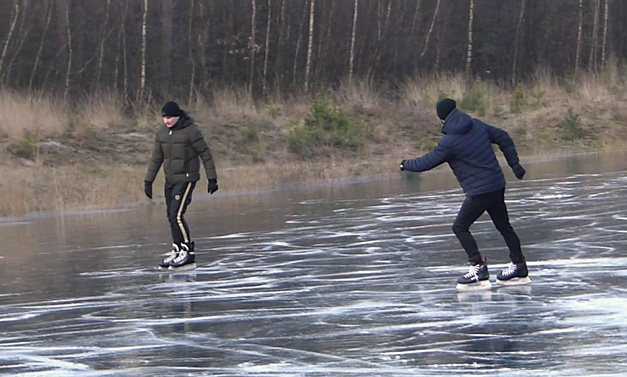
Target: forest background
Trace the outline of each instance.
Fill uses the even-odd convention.
[[[510,132],[522,156],[624,148],[627,135],[626,74],[627,40],[623,25],[627,15],[627,2],[620,0],[61,0],[0,0],[0,191],[0,217],[19,216],[36,212],[63,212],[77,208],[109,208],[143,200],[142,182],[164,101],[175,100],[196,119],[212,149],[218,169],[220,192],[253,191],[291,184],[344,179],[357,176],[397,176],[399,160],[416,157],[434,147],[441,134],[434,107],[438,98],[453,97],[463,111]]]

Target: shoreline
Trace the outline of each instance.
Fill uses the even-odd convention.
[[[231,189],[224,189],[222,184],[217,194],[224,199],[262,195],[267,195],[287,191],[348,186],[354,184],[389,181],[399,181],[405,179],[402,172],[390,171],[367,175],[353,175],[347,174],[343,176],[316,180],[306,179],[279,185],[278,186],[258,187],[251,189],[243,189],[239,187]],[[117,204],[112,206],[94,204],[68,209],[60,212],[48,211],[31,212],[21,216],[10,216],[0,217],[0,226],[11,226],[30,221],[79,216],[89,216],[123,212],[131,211],[140,207],[154,205],[163,205],[164,201],[163,197],[156,197],[151,200],[144,198],[141,186],[137,185],[137,193],[141,193],[141,199]],[[614,150],[577,151],[552,154],[524,155],[519,158],[528,171],[531,170],[526,167],[542,163],[564,161],[574,158],[598,155],[609,156],[627,154],[627,149],[618,149]],[[424,175],[441,174],[452,174],[448,168],[444,169],[439,167],[434,170],[418,174]],[[204,191],[204,186],[199,185],[203,190],[198,192],[194,201],[205,201],[212,197]],[[501,165],[507,177],[507,165],[497,152]],[[241,167],[228,168],[234,171]],[[417,173],[406,173],[412,175]],[[512,178],[508,178],[509,183]]]

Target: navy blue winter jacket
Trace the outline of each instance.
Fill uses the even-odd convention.
[[[458,110],[454,109],[447,117],[442,127],[443,136],[434,150],[421,157],[404,162],[403,170],[418,172],[429,170],[445,162],[449,164],[466,195],[473,196],[496,191],[505,187],[505,178],[491,144],[497,144],[504,155],[509,166],[513,167],[520,162],[513,141],[506,131],[489,125]]]

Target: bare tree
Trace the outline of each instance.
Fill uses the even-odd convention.
[[[310,0],[310,7],[309,28],[309,32],[307,54],[306,64],[305,77],[304,87],[305,91],[308,91],[309,85],[309,77],[311,66],[312,54],[314,23],[314,14],[315,0]]]
[[[470,0],[469,5],[469,13],[468,30],[467,53],[466,62],[466,66],[465,71],[467,79],[471,78],[472,58],[472,52],[473,40],[472,36],[473,32],[473,28],[474,6],[474,0]]]
[[[435,9],[431,24],[430,25],[423,48],[423,49],[420,55],[421,59],[423,57],[428,47],[429,41],[434,28],[435,23],[437,18],[438,12],[440,5],[440,0],[437,0]]]
[[[36,56],[32,71],[29,79],[29,83],[28,88],[29,92],[32,90],[33,82],[35,74],[40,63],[42,53],[47,32],[50,24],[52,11],[53,7],[50,1],[46,4],[48,9],[45,23]]]
[[[201,2],[199,2],[199,6],[200,24],[203,25],[201,30],[198,35],[198,42],[200,57],[200,67],[207,67],[206,50],[206,46],[208,45],[210,37],[210,31],[212,19],[211,18],[211,3],[208,3],[207,12],[205,9],[205,5]],[[201,84],[201,86],[209,86],[209,80],[207,77],[207,69],[200,69],[199,76],[199,81]]]
[[[379,42],[383,38],[383,34],[388,22],[389,18],[389,13],[391,5],[391,1],[388,1],[387,5],[387,12],[383,13],[383,9],[385,5],[383,0],[377,2],[377,41]]]
[[[248,88],[249,92],[252,93],[254,81],[255,58],[256,48],[256,0],[251,0],[252,11],[251,16],[251,35],[249,44],[248,48],[250,49],[250,66]]]
[[[13,16],[10,24],[9,31],[3,45],[2,54],[0,57],[0,71],[1,73],[4,66],[4,61],[7,53],[8,47],[10,42],[20,13],[19,0],[14,0],[14,11],[12,12]]]
[[[108,34],[107,32],[109,16],[109,11],[111,3],[111,0],[107,0],[105,12],[105,17],[103,27],[101,31],[99,47],[97,68],[96,77],[95,87],[97,88],[99,87],[100,79],[102,71],[105,46],[105,42],[107,38]]]
[[[146,60],[147,38],[147,24],[148,4],[148,0],[144,0],[144,1],[141,30],[141,59],[140,66],[141,64],[140,73],[140,79],[139,98],[140,102],[144,100],[146,80]]]
[[[525,7],[525,0],[521,0],[521,4],[515,36],[514,45],[514,52],[512,66],[512,79],[511,81],[512,85],[515,85],[517,81],[517,71],[518,51],[520,36],[520,32],[524,17]]]
[[[288,26],[286,22],[286,1],[282,0],[281,3],[279,14],[278,39],[277,48],[275,56],[275,67],[274,71],[275,77],[275,86],[280,87],[282,77],[280,73],[284,70],[282,65],[283,59],[283,52],[284,52],[287,39],[286,35],[287,35],[289,31]]]
[[[421,0],[417,0],[416,2],[416,6],[414,11],[411,26],[409,35],[413,37],[414,32],[417,21],[418,16],[421,3]]]
[[[350,48],[349,59],[349,85],[352,81],[354,69],[354,65],[355,43],[356,38],[357,18],[358,14],[359,0],[354,0],[354,5],[353,16],[351,36]]]
[[[127,50],[126,27],[126,20],[128,13],[128,0],[124,0],[123,13],[121,19],[118,39],[121,51],[122,51],[122,90],[124,102],[125,104],[128,103],[128,67]],[[116,55],[116,71],[115,76],[117,85],[118,72],[119,52],[117,57]]]
[[[315,69],[313,72],[313,77],[318,76],[319,72],[324,72],[325,67],[334,63],[331,59],[326,59],[322,57],[330,52],[329,44],[333,40],[332,31],[335,24],[334,19],[334,14],[336,14],[336,0],[330,0],[321,3],[325,5],[325,13],[318,23],[320,30],[318,41],[315,63]],[[323,29],[324,31],[324,37],[323,34]]]
[[[596,70],[597,55],[598,47],[598,26],[599,16],[600,0],[593,0],[594,9],[593,24],[591,39],[590,53],[588,63],[589,70],[590,69]]]
[[[296,45],[293,69],[293,81],[296,81],[296,76],[298,64],[298,58],[301,45],[303,36],[303,32],[304,24],[306,18],[307,12],[307,2],[310,0],[306,0],[306,3],[304,7],[303,6],[303,11],[299,28],[299,32]]]
[[[267,77],[268,69],[269,51],[270,37],[272,18],[272,0],[268,0],[267,5],[268,9],[267,14],[267,20],[265,41],[264,46],[265,46],[264,57],[263,71],[262,84],[262,89],[264,94],[268,93],[267,92]]]
[[[191,68],[189,89],[188,100],[188,104],[192,104],[192,98],[193,98],[196,69],[196,65],[195,61],[193,43],[194,43],[194,39],[192,35],[193,31],[193,24],[194,4],[195,6],[194,0],[190,0],[190,8],[188,16],[189,21],[188,24],[188,51],[191,64]]]
[[[73,53],[72,46],[72,41],[70,25],[69,6],[68,4],[65,4],[65,8],[67,39],[67,43],[68,59],[67,66],[65,87],[64,94],[63,99],[64,97],[64,102],[67,102],[67,98],[70,87],[70,77],[72,65],[72,57]]]
[[[157,79],[161,82],[171,82],[173,77],[172,74],[172,64],[173,42],[173,0],[160,0],[161,9],[160,22],[162,35],[161,40],[160,67],[158,77]],[[159,8],[155,8],[153,13],[157,13]]]
[[[583,24],[583,0],[579,0],[578,7],[578,12],[579,16],[576,47],[575,64],[575,71],[579,70],[582,40]]]
[[[449,4],[450,5],[444,9],[448,9],[444,13],[444,17],[441,17],[440,28],[439,26],[440,31],[436,33],[435,54],[435,58],[433,66],[436,72],[439,70],[440,64],[441,55],[443,44],[442,42],[446,37],[442,30],[446,30],[448,26],[451,14],[453,10],[453,5]]]
[[[34,12],[29,8],[29,4],[27,0],[23,0],[23,7],[22,14],[24,14],[21,18],[20,26],[17,35],[17,46],[14,53],[13,53],[6,70],[4,77],[8,79],[12,77],[11,73],[15,62],[20,54],[27,39],[33,22],[27,22],[27,18],[26,15]]]
[[[384,50],[391,34],[392,34],[394,28],[390,26],[390,17],[392,10],[392,2],[390,1],[385,9],[385,15],[383,15],[383,6],[380,2],[377,8],[377,18],[379,26],[378,27],[376,40],[368,55],[369,57],[367,66],[368,66],[366,77],[371,77],[379,66],[382,50]]]
[[[605,0],[604,3],[604,17],[603,36],[602,41],[601,62],[602,66],[605,67],[606,63],[606,56],[607,40],[608,24],[609,0]]]

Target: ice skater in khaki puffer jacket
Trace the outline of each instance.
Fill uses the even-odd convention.
[[[420,172],[429,170],[443,163],[448,163],[466,195],[465,199],[453,224],[453,231],[467,254],[468,260],[471,265],[468,273],[458,279],[457,290],[464,290],[476,288],[482,289],[491,287],[486,259],[480,253],[476,242],[469,230],[470,226],[487,210],[496,228],[504,239],[509,251],[510,265],[497,274],[497,284],[508,285],[529,284],[528,269],[521,248],[520,240],[510,223],[504,197],[506,181],[491,144],[497,144],[504,155],[507,162],[518,179],[522,179],[526,170],[521,166],[514,143],[506,131],[486,124],[457,109],[455,100],[447,98],[436,103],[437,114],[442,122],[442,137],[435,148],[424,156],[411,160],[403,160],[399,166],[402,171]]]
[[[167,102],[162,109],[163,124],[157,132],[151,159],[146,173],[144,189],[147,197],[152,199],[152,185],[162,165],[165,175],[165,197],[167,208],[167,215],[170,225],[173,243],[173,248],[169,255],[160,262],[159,267],[169,269],[191,269],[196,267],[195,262],[194,242],[190,238],[189,228],[184,218],[185,212],[192,199],[192,193],[197,182],[200,178],[200,165],[199,158],[202,160],[208,181],[208,191],[211,195],[218,190],[216,169],[210,149],[199,128],[189,114],[180,109],[176,102]]]

